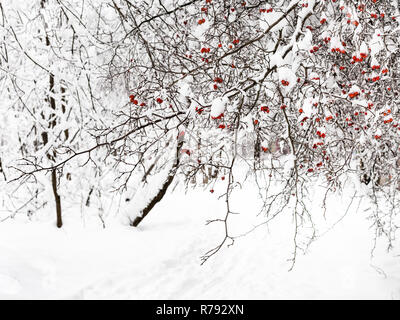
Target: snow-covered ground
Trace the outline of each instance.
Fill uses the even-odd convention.
[[[224,202],[218,199],[218,190],[213,194],[207,191],[191,191],[185,196],[181,190],[170,194],[150,214],[138,229],[111,223],[105,228],[83,225],[81,219],[66,217],[64,229],[59,230],[50,222],[29,222],[8,219],[0,224],[0,299],[52,299],[56,298],[75,299],[400,299],[400,258],[395,251],[388,253],[378,248],[375,255],[371,260],[372,236],[364,213],[354,205],[347,216],[331,230],[311,245],[306,255],[299,253],[294,269],[288,273],[293,246],[291,217],[289,213],[267,226],[260,227],[245,237],[238,239],[233,246],[224,249],[201,266],[200,256],[218,242],[223,235],[221,225],[213,224],[206,226],[204,221],[224,213]],[[247,192],[245,197],[237,199],[244,217],[254,215],[253,201]],[[343,208],[348,205],[337,201],[333,211],[328,213],[333,221],[343,215]]]

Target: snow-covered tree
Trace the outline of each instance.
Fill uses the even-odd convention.
[[[48,0],[18,7],[10,0],[1,5],[1,26],[2,50],[1,60],[2,102],[7,108],[7,117],[18,117],[18,140],[12,131],[2,145],[3,151],[20,145],[20,152],[1,151],[0,158],[4,173],[12,167],[20,172],[17,182],[31,182],[44,172],[79,174],[91,181],[89,197],[95,185],[94,173],[109,171],[112,178],[103,191],[128,189],[131,195],[126,211],[130,224],[137,226],[164,195],[174,180],[192,186],[208,186],[213,194],[213,184],[218,178],[225,181],[226,216],[214,221],[224,224],[225,234],[221,243],[204,255],[204,261],[236,237],[229,230],[229,218],[234,210],[229,203],[232,192],[239,184],[239,174],[244,168],[257,182],[264,202],[263,209],[267,220],[279,214],[285,206],[292,205],[295,224],[295,242],[302,226],[313,226],[313,218],[307,209],[307,187],[318,181],[326,186],[327,193],[340,190],[346,177],[356,174],[368,188],[365,195],[375,206],[373,221],[378,235],[384,233],[391,243],[397,229],[395,220],[400,186],[399,113],[400,50],[399,3],[395,0],[311,0],[241,1],[237,0],[103,1]],[[269,188],[271,181],[280,181],[279,190]],[[44,143],[40,136],[49,131],[48,143]],[[74,191],[70,189],[63,195],[70,198]],[[3,121],[1,130],[6,132],[8,125]]]

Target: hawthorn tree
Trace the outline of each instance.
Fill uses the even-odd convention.
[[[21,173],[18,180],[48,172],[72,170],[78,166],[91,166],[95,168],[112,168],[115,190],[135,189],[127,215],[131,225],[137,226],[163,197],[174,180],[187,184],[210,185],[217,179],[225,179],[226,216],[209,222],[222,223],[224,232],[221,242],[202,257],[204,262],[227,244],[233,243],[236,237],[229,229],[229,220],[234,210],[230,203],[231,192],[239,186],[235,170],[246,168],[259,187],[267,223],[291,203],[294,223],[294,257],[301,246],[297,240],[301,227],[314,226],[312,217],[305,202],[307,188],[318,179],[325,184],[327,193],[342,189],[343,177],[354,174],[370,189],[365,195],[375,207],[373,221],[377,235],[386,234],[390,247],[398,229],[397,212],[399,188],[399,102],[399,3],[394,0],[311,0],[241,1],[237,0],[93,1],[83,4],[74,1],[48,0],[52,5],[52,19],[61,13],[68,22],[61,34],[69,33],[67,49],[74,57],[57,54],[57,58],[69,64],[67,70],[76,70],[72,77],[87,78],[87,83],[73,81],[63,87],[70,91],[68,104],[79,102],[81,118],[76,121],[80,135],[75,146],[60,139],[51,147],[58,157],[54,163],[38,157],[32,162],[24,153],[22,166],[15,166]],[[31,64],[33,74],[48,75],[32,56],[25,53],[21,59]],[[6,25],[3,21],[3,37],[17,41],[11,32],[16,19]],[[51,43],[55,42],[62,30],[55,29],[48,34]],[[282,183],[279,191],[269,188],[271,179]],[[24,53],[24,46],[14,45],[13,50]],[[63,43],[57,50],[65,51]]]

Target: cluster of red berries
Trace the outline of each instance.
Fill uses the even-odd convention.
[[[352,99],[356,97],[360,94],[358,91],[353,92],[349,93],[349,97]]]
[[[131,103],[136,104],[134,105],[138,105],[139,103],[137,99],[135,99],[135,96],[131,94],[129,97]],[[139,105],[143,107],[144,106],[145,106],[147,105],[143,102]]]
[[[384,124],[387,124],[393,122],[393,118],[389,118],[391,119],[384,120]]]
[[[326,44],[330,42],[331,40],[331,38],[329,37],[325,37],[323,40]]]
[[[284,86],[288,86],[289,84],[289,82],[285,80],[281,80],[282,85]]]
[[[326,136],[326,134],[325,133],[321,133],[321,131],[317,130],[316,133],[320,138],[325,138]]]
[[[350,18],[349,20],[348,18],[347,23],[348,24],[352,23],[353,25],[358,26],[359,24],[359,22],[355,20],[351,22]]]
[[[364,60],[364,56],[363,58],[362,54],[360,54],[360,58],[359,58],[356,56],[354,56],[352,57],[353,61],[351,63],[353,64],[357,62],[362,62]]]
[[[317,149],[318,146],[321,146],[325,143],[321,142],[316,142],[318,143],[313,144],[313,149]]]
[[[129,96],[130,100],[131,103],[138,104],[138,101],[136,100],[134,95],[131,95]]]
[[[221,113],[220,115],[216,117],[212,117],[213,120],[220,119],[224,117],[224,113]]]
[[[203,108],[196,107],[195,110],[200,116],[204,110]]]
[[[380,80],[380,76],[376,76],[372,78],[368,78],[367,80],[373,82],[379,81]]]
[[[384,120],[384,124],[387,124],[393,122],[393,118],[388,119]],[[391,114],[391,109],[389,109],[385,112],[383,112],[383,116],[389,116],[387,115]]]
[[[343,49],[337,48],[333,48],[332,47],[331,52],[335,53],[333,52],[339,52],[343,54],[346,54],[346,51]]]
[[[261,12],[259,13],[263,13],[267,12],[268,13],[273,12],[273,9],[271,8],[267,9],[262,9],[258,10]]]

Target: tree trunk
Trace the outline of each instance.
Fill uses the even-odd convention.
[[[137,227],[142,221],[145,218],[158,202],[160,202],[166,193],[174,178],[177,172],[180,162],[180,152],[183,145],[183,140],[182,140],[178,142],[175,161],[169,173],[161,188],[156,195],[146,206],[141,212],[141,215],[136,217],[131,224],[133,227]]]
[[[57,123],[55,112],[56,110],[56,102],[53,96],[55,92],[55,77],[51,72],[49,75],[49,91],[52,93],[47,98],[51,108],[53,111],[50,116],[48,127],[50,132],[44,131],[42,134],[43,144],[47,145],[49,138],[49,132],[51,135],[51,130],[55,128]],[[61,199],[58,193],[57,188],[57,172],[54,168],[51,173],[51,180],[53,192],[55,197],[56,209],[56,224],[58,228],[62,228],[62,214]],[[56,154],[55,152],[52,154],[48,153],[47,156],[51,161],[55,161]],[[51,46],[50,40],[48,35],[45,36],[46,46]],[[41,0],[41,6],[43,9],[45,8],[46,0]],[[64,97],[65,92],[65,88],[62,88],[62,93]],[[68,136],[68,130],[65,133],[66,139]],[[65,106],[63,106],[63,112],[65,112]],[[44,115],[42,112],[42,116],[44,119]]]
[[[137,216],[132,223],[132,227],[137,227],[141,222],[148,214],[154,207],[157,203],[161,201],[172,182],[176,172],[172,173],[171,171],[167,179],[164,183],[162,187],[157,194],[142,211],[142,212],[141,216]]]
[[[4,181],[8,181],[7,180],[5,173],[3,169],[1,157],[0,160],[0,172],[3,176],[4,177]]]
[[[61,204],[61,200],[57,190],[57,173],[55,169],[53,169],[52,172],[52,186],[56,204],[56,214],[57,220],[56,224],[58,228],[61,228],[62,226],[62,217]]]

